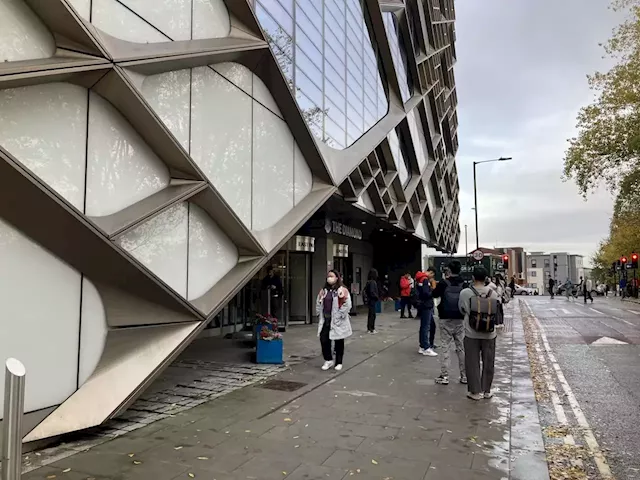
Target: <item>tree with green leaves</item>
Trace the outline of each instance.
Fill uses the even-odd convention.
[[[598,72],[588,77],[589,85],[596,95],[594,102],[580,110],[577,119],[578,135],[570,140],[564,161],[564,177],[575,181],[584,197],[602,182],[615,197],[614,210],[612,216],[609,235],[600,245],[593,258],[594,274],[612,283],[612,277],[609,273],[612,262],[640,248],[640,0],[612,0],[612,10],[627,13],[625,20],[613,31],[613,35],[604,46],[605,54],[615,62],[612,68],[604,73]]]

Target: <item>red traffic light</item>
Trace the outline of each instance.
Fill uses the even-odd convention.
[[[622,264],[626,264],[628,261],[628,260],[626,256],[622,256],[620,260]]]
[[[507,255],[503,255],[503,261],[507,261],[509,260],[509,256]]]
[[[632,261],[633,262],[637,262],[638,260],[638,254],[634,253],[633,253],[631,257]]]

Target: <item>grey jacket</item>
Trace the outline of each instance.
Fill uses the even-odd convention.
[[[332,340],[337,340],[344,339],[352,335],[352,331],[349,314],[352,307],[352,301],[348,289],[341,287],[338,290],[338,295],[334,296],[331,317],[331,323],[329,337]],[[323,299],[327,289],[322,289],[318,295],[316,301],[316,314],[319,320],[318,325],[318,337],[324,324],[323,305]]]

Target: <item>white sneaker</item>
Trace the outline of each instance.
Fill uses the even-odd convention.
[[[334,366],[334,361],[325,361],[322,367],[321,367],[323,371],[327,371],[328,370]]]
[[[422,354],[426,356],[435,357],[439,355],[431,348],[429,348]]]
[[[490,399],[495,395],[491,392],[484,392],[483,396],[485,400],[486,399]]]
[[[426,349],[420,348],[419,347],[418,353],[422,355],[424,355],[426,351]]]
[[[468,398],[472,400],[477,401],[481,400],[483,398],[483,394],[479,393],[475,393],[468,392],[467,395]]]
[[[339,364],[335,366],[335,370],[337,371],[341,371],[343,367],[343,365],[341,364]]]

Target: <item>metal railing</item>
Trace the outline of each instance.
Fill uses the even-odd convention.
[[[3,415],[1,480],[19,480],[21,476],[22,428],[24,405],[26,369],[21,362],[13,358],[9,358],[5,364],[4,416]]]

